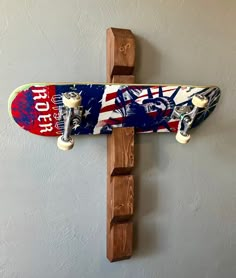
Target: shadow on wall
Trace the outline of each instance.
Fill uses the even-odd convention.
[[[156,183],[154,184],[152,180],[148,178],[148,174],[150,170],[155,169],[158,163],[157,159],[149,159],[156,155],[152,153],[155,152],[150,143],[151,136],[145,136],[145,138],[141,135],[135,137],[135,169],[134,173],[135,179],[135,204],[134,227],[134,250],[135,256],[145,256],[156,253],[159,248],[158,244],[159,240],[159,229],[155,222],[145,221],[145,219],[150,219],[149,215],[158,214],[158,187]]]
[[[156,46],[152,46],[149,41],[135,34],[136,40],[136,55],[135,74],[136,82],[139,83],[158,83],[158,77],[160,70],[160,61],[161,57],[158,51]]]
[[[157,140],[158,136],[155,132],[151,134],[140,134],[135,137],[135,167],[134,171],[135,187],[134,220],[134,257],[144,257],[163,252],[168,249],[169,243],[169,222],[165,217],[168,212],[171,218],[172,210],[163,198],[167,193],[170,199],[173,197],[170,187],[164,185],[163,180],[161,180],[161,173],[166,171],[171,160],[175,159],[175,155],[166,150],[161,147],[161,142]],[[161,134],[165,142],[169,142],[173,141],[172,134],[167,133]]]

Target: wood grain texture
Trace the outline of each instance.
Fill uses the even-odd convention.
[[[134,84],[135,82],[135,76],[133,75],[113,75],[112,79],[112,83],[130,84]]]
[[[118,222],[122,221],[129,220],[132,215],[133,215],[134,205],[134,177],[131,175],[126,175],[122,176],[115,176],[111,178],[110,186],[111,188],[110,202],[111,218],[111,222]]]
[[[134,179],[132,175],[129,175],[133,168],[134,162],[134,130],[131,128],[116,128],[112,134],[108,136],[107,149],[107,257],[111,262],[129,258],[132,254],[133,234],[133,227],[132,218],[134,210]],[[125,172],[125,176],[121,174]],[[115,174],[119,173],[119,175]]]
[[[108,259],[112,262],[117,261],[123,259],[127,259],[131,257],[132,255],[132,248],[133,248],[131,239],[133,238],[133,223],[131,222],[126,222],[124,223],[117,223],[116,225],[112,225],[110,230],[109,237],[109,241],[110,245],[107,246],[107,255]]]
[[[132,32],[128,29],[109,28],[107,31],[107,82],[112,82],[113,75],[131,75],[133,72],[135,64],[135,38]]]
[[[112,175],[123,175],[128,174],[133,170],[134,166],[134,129],[132,128],[116,128],[115,130],[114,128],[112,135],[108,137],[108,150],[110,158],[109,160],[110,166],[110,170],[109,174]]]
[[[133,244],[133,225],[132,218],[134,210],[134,177],[130,175],[134,167],[134,128],[116,128],[111,135],[108,136],[107,143],[107,258],[112,262],[129,258],[132,256]],[[130,30],[125,29],[109,28],[107,31],[107,82],[129,84],[135,83],[135,78],[132,74],[134,69],[135,55],[135,43],[134,36]]]

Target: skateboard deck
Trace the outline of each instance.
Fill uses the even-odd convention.
[[[167,132],[177,132],[179,127],[181,118],[176,118],[172,116],[176,107],[181,107],[188,110],[193,108],[192,99],[195,94],[203,94],[208,100],[207,106],[199,110],[194,118],[191,127],[196,127],[206,119],[214,109],[220,97],[220,89],[215,86],[166,85],[154,84],[150,85],[100,84],[91,84],[87,83],[83,84],[76,83],[72,84],[46,83],[33,83],[20,86],[10,95],[8,105],[9,113],[16,123],[22,128],[34,134],[45,136],[58,136],[62,134],[64,130],[64,121],[59,118],[59,107],[63,105],[62,98],[62,94],[68,92],[74,92],[79,94],[82,98],[81,104],[83,111],[82,117],[80,125],[74,125],[71,132],[72,135],[93,134],[107,134],[111,133],[113,128],[120,127],[134,127],[136,133]]]

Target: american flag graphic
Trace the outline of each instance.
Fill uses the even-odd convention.
[[[11,98],[10,108],[13,118],[22,128],[36,134],[47,136],[56,136],[64,132],[64,122],[58,119],[59,106],[63,106],[62,99],[62,94],[66,92],[75,92],[81,95],[82,99],[83,115],[81,124],[73,127],[72,131],[72,135],[85,134],[107,134],[111,133],[113,128],[118,127],[134,127],[137,133],[164,132],[177,132],[180,120],[172,118],[173,109],[177,106],[187,106],[192,107],[192,98],[195,93],[203,93],[208,99],[208,106],[199,112],[193,123],[193,127],[196,126],[206,118],[213,111],[220,96],[220,92],[219,88],[213,86],[209,87],[202,87],[171,85],[120,85],[110,84],[111,85],[98,84],[29,84],[29,86],[24,85],[14,92]]]
[[[115,127],[122,127],[135,126],[137,132],[154,132],[158,130],[158,132],[175,131],[178,126],[178,120],[171,119],[171,115],[176,104],[175,97],[178,101],[177,94],[181,88],[182,92],[189,90],[188,88],[172,86],[144,86],[140,85],[134,86],[107,85],[104,92],[102,100],[102,106],[99,115],[97,124],[94,129],[94,134],[105,133],[110,132],[111,129]],[[187,91],[185,101],[189,100],[188,99]]]

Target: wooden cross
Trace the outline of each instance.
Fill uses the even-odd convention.
[[[133,224],[132,219],[134,208],[134,179],[131,173],[134,167],[134,128],[116,128],[111,135],[108,136],[107,145],[107,257],[111,262],[130,258],[132,254],[133,244]],[[135,39],[133,33],[129,30],[125,29],[109,28],[107,31],[107,83],[134,84],[135,80],[133,73],[135,61]]]

